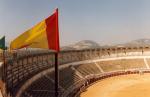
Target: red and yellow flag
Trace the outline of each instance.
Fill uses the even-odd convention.
[[[32,28],[28,30],[19,36],[11,42],[10,47],[12,49],[18,49],[26,47],[35,48],[41,48],[50,49],[54,50],[59,51],[59,35],[58,18],[58,9],[56,9],[55,13],[51,15],[51,16],[44,20],[39,23]]]

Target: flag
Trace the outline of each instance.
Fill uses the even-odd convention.
[[[22,34],[12,41],[10,45],[10,49],[18,49],[26,47],[33,48],[39,48],[50,49],[54,50],[58,52],[59,50],[59,35],[58,18],[58,9],[56,9],[56,11],[50,16],[33,27]]]
[[[3,36],[0,40],[0,49],[6,50],[5,49],[5,36]]]

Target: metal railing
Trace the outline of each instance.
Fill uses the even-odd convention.
[[[3,80],[6,84],[6,90],[7,94],[9,94],[13,97],[15,97],[15,94],[21,85],[28,79],[40,72],[48,68],[53,68],[54,66],[54,53],[50,51],[46,50],[19,50],[21,51],[16,51],[12,52],[6,51],[5,55],[6,59],[1,71],[3,72],[2,74]],[[77,50],[61,51],[59,54],[59,64],[62,65],[66,63],[74,62],[79,61],[85,60],[89,60],[101,58],[120,57],[118,56],[143,55],[150,54],[150,53],[144,53],[150,51],[150,47],[136,47],[130,48],[130,47],[128,48],[99,48],[93,49]],[[0,57],[1,61],[3,56],[0,56],[1,58]]]

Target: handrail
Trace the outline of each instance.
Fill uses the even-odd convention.
[[[84,60],[88,60],[108,58],[112,57],[127,56],[132,56],[136,55],[141,56],[146,55],[150,55],[150,51],[149,53],[150,47],[138,47],[140,48],[136,47],[138,48],[125,48],[127,49],[121,48],[101,48],[91,49],[77,50],[65,51],[61,51],[59,54],[60,63],[58,64],[62,65],[65,63],[75,62]],[[37,53],[37,51],[34,52],[36,53],[29,53],[24,55],[20,55],[17,57],[16,58],[14,57],[7,60],[6,61],[5,72],[7,73],[5,76],[7,79],[5,83],[7,83],[6,87],[11,83],[12,86],[10,86],[10,89],[13,85],[14,83],[12,79],[14,77],[16,78],[14,79],[20,82],[21,82],[22,78],[20,80],[20,77],[26,78],[27,77],[25,72],[21,74],[17,73],[19,75],[17,75],[13,73],[20,72],[22,68],[23,71],[25,69],[22,67],[28,67],[30,68],[26,70],[32,71],[30,69],[34,70],[33,71],[31,74],[36,71],[40,72],[46,69],[48,69],[46,68],[42,67],[38,69],[39,68],[33,68],[34,64],[35,61],[39,63],[43,64],[43,62],[47,62],[47,65],[49,69],[50,67],[51,69],[54,65],[54,56],[53,52],[45,51],[41,52],[43,51]],[[8,92],[9,92],[8,86],[7,88]],[[10,78],[9,75],[9,74],[11,74]],[[41,64],[40,66],[42,66]],[[10,82],[8,82],[9,80]],[[88,56],[85,56],[86,55]]]

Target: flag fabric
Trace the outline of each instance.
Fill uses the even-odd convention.
[[[0,40],[0,49],[6,50],[5,49],[5,36],[3,36]]]
[[[26,47],[33,48],[41,48],[50,49],[54,50],[58,52],[59,50],[59,35],[58,14],[58,9],[56,9],[56,11],[50,16],[33,27],[22,34],[12,41],[10,45],[10,49],[15,50],[13,49],[18,49]]]

